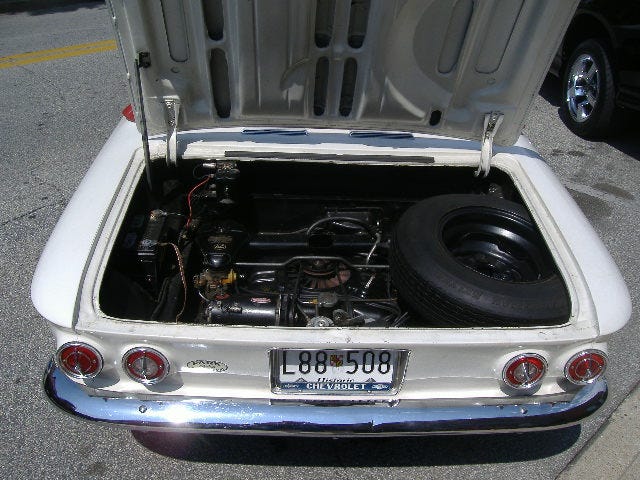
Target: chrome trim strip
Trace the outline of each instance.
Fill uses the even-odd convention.
[[[471,433],[552,429],[575,423],[596,411],[607,398],[607,387],[604,379],[585,386],[571,398],[559,400],[559,396],[550,396],[543,399],[521,397],[508,404],[488,404],[488,400],[470,399],[463,404],[458,400],[449,404],[444,401],[437,405],[424,401],[411,401],[405,400],[388,403],[330,406],[326,404],[304,404],[300,402],[270,402],[266,400],[224,399],[204,399],[150,395],[138,398],[112,392],[102,392],[72,381],[51,361],[44,375],[44,388],[50,400],[62,410],[83,419],[124,426],[133,429],[210,433],[296,434],[342,436],[373,435],[421,435],[447,433]]]

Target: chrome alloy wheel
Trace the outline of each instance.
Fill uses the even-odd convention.
[[[574,121],[581,123],[587,121],[590,117],[596,106],[598,99],[600,84],[600,78],[597,66],[592,56],[588,54],[582,54],[575,60],[570,69],[567,81],[566,96],[566,100],[569,113]]]

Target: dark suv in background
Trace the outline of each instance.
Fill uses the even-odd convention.
[[[610,132],[619,108],[640,110],[640,0],[584,0],[579,5],[550,71],[561,78],[562,92],[561,113],[570,129],[578,135],[589,138],[606,136]]]

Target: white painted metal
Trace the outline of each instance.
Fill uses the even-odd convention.
[[[31,294],[34,305],[41,315],[54,324],[68,328],[72,326],[77,313],[79,287],[83,284],[86,265],[92,254],[95,240],[101,233],[104,220],[111,210],[115,192],[119,190],[123,174],[130,164],[135,149],[141,145],[137,131],[132,123],[122,120],[114,131],[96,159],[67,206],[45,247],[36,269],[31,288]]]
[[[446,2],[431,0],[372,0],[363,44],[359,47],[349,43],[350,2],[335,2],[327,46],[316,42],[316,2],[267,0],[239,2],[222,1],[221,36],[213,40],[207,28],[203,2],[110,0],[117,36],[129,73],[139,52],[150,52],[151,67],[141,70],[149,132],[155,134],[168,132],[165,102],[180,100],[180,130],[221,126],[307,126],[424,132],[480,140],[486,112],[503,112],[504,122],[494,141],[499,145],[512,145],[520,134],[525,115],[542,82],[578,2],[549,0],[499,0]],[[355,62],[357,73],[353,82],[353,103],[347,114],[340,108],[346,62]],[[322,113],[316,112],[316,72],[319,59],[327,59],[326,97]],[[226,67],[216,64],[214,58],[226,58]],[[218,74],[227,69],[228,82]],[[137,89],[133,84],[134,100],[138,104]],[[217,111],[223,101],[226,105],[223,113]]]

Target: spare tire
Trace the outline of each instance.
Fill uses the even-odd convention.
[[[392,279],[402,301],[423,321],[434,326],[489,327],[496,326],[543,326],[563,324],[568,321],[570,306],[568,294],[545,242],[525,208],[513,202],[487,195],[457,194],[436,196],[413,205],[401,217],[394,230],[390,250],[390,266]]]

